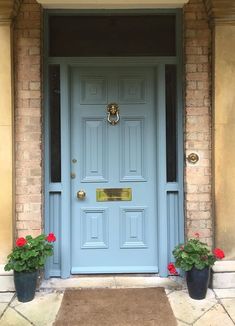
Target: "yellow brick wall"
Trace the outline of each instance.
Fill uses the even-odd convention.
[[[226,259],[235,259],[235,25],[228,25],[220,26],[215,26],[214,67],[214,73],[215,79],[214,86],[214,171],[215,193],[215,215],[216,245],[223,248],[226,254]]]
[[[4,264],[6,260],[6,257],[12,247],[12,220],[13,222],[12,213],[13,202],[12,187],[12,173],[13,169],[12,164],[12,129],[12,86],[11,63],[11,28],[10,23],[0,23],[0,40],[1,44],[0,57],[0,63],[5,63],[0,65],[0,237],[1,241],[0,252],[0,264]]]

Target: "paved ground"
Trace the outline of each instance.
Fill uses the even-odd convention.
[[[183,282],[178,278],[164,279],[153,276],[149,277],[131,277],[119,276],[117,277],[91,277],[71,278],[67,280],[53,279],[49,281],[44,281],[34,300],[28,303],[19,303],[13,292],[0,292],[0,326],[27,326],[31,325],[38,326],[48,326],[52,325],[60,306],[63,296],[63,292],[66,287],[93,288],[120,288],[143,287],[151,287],[164,286],[172,308],[178,322],[179,326],[191,325],[196,326],[229,326],[235,325],[235,289],[228,289],[208,290],[206,299],[202,300],[193,300],[189,298]]]

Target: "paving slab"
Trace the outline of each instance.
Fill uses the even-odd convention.
[[[39,289],[56,289],[63,290],[67,288],[114,288],[116,287],[114,277],[75,277],[77,278],[62,279],[56,278],[48,280],[44,280],[41,285]]]
[[[166,289],[165,287],[165,291],[166,295],[168,295],[174,291],[175,290]]]
[[[55,319],[57,314],[60,307],[63,296],[62,293],[55,292],[53,293],[37,293],[35,297],[32,301],[26,303],[22,303],[15,299],[11,306],[14,306],[14,309],[29,320],[36,326],[48,326],[52,325]]]
[[[177,320],[177,326],[187,326],[191,324],[189,324],[185,323],[179,320]]]
[[[14,295],[14,293],[10,292],[2,292],[4,293],[0,293],[0,303],[4,302],[5,303],[9,303],[13,297]]]
[[[6,308],[8,304],[9,303],[0,303],[0,317]]]
[[[207,291],[206,297],[207,301],[209,299],[216,299],[215,294],[213,290],[208,288]]]
[[[31,326],[33,325],[17,313],[14,309],[10,308],[8,308],[0,320],[0,326]]]
[[[232,289],[214,289],[214,291],[217,297],[220,298],[235,298],[235,290],[234,288]]]
[[[119,288],[134,288],[155,287],[163,287],[169,290],[173,290],[180,289],[182,288],[180,284],[168,278],[152,277],[133,277],[117,276],[115,277],[116,287]]]
[[[226,311],[227,311],[234,323],[235,325],[235,298],[231,298],[233,299],[221,299],[221,301]]]
[[[226,313],[226,312],[223,307],[219,304],[217,304],[214,306],[208,311],[198,320],[192,325],[195,326],[234,326],[233,322],[232,321]]]
[[[176,318],[183,322],[190,324],[194,322],[199,318],[207,311],[211,308],[217,303],[216,299],[212,296],[211,292],[209,290],[207,298],[202,300],[194,300],[190,298],[187,292],[188,291],[175,291],[167,295]]]

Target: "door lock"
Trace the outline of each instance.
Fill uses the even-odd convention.
[[[82,200],[85,199],[86,195],[85,191],[83,190],[79,190],[77,193],[77,198]]]

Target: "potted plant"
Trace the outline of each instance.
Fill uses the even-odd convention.
[[[42,234],[34,238],[30,235],[27,235],[25,238],[21,237],[16,240],[16,245],[8,256],[8,261],[4,268],[6,272],[7,271],[14,270],[14,282],[18,299],[21,302],[27,302],[33,300],[35,294],[38,275],[39,270],[44,267],[47,257],[53,255],[53,246],[52,242],[56,241],[56,236],[52,233],[47,234],[49,235]]]
[[[175,265],[172,263],[168,264],[168,269],[170,273],[174,275],[178,275],[176,267],[186,272],[186,281],[190,297],[194,299],[200,300],[205,298],[209,282],[210,273],[210,269],[214,264],[217,259],[223,259],[225,256],[223,251],[219,248],[215,248],[212,252],[206,243],[201,242],[199,239],[199,233],[195,233],[195,238],[190,239],[184,244],[180,244],[176,246],[172,252],[175,259]]]

